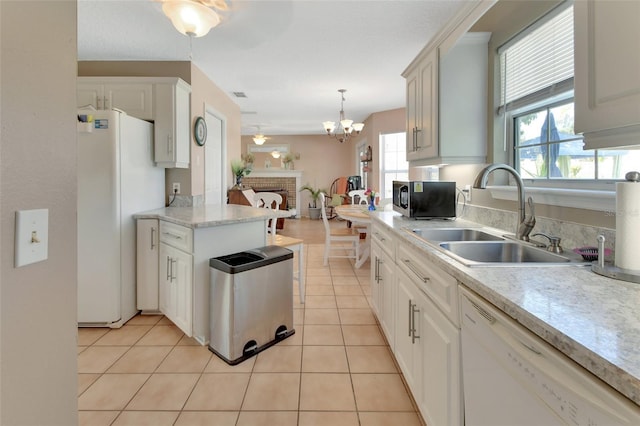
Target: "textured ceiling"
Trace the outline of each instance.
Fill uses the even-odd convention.
[[[206,36],[192,39],[192,61],[238,104],[242,112],[242,134],[256,133],[259,124],[264,134],[323,134],[321,121],[330,120],[337,121],[340,105],[339,88],[348,89],[344,106],[347,118],[362,122],[372,113],[406,106],[404,80],[400,74],[417,54],[466,0],[359,1],[355,0],[332,1],[320,0],[262,1],[230,1],[231,9],[226,15],[223,22]],[[78,60],[189,60],[190,39],[176,31],[162,12],[160,3],[150,0],[78,0]],[[248,98],[235,98],[232,92],[244,92]]]

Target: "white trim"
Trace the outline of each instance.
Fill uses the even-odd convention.
[[[532,197],[535,203],[555,206],[576,208],[600,211],[614,211],[616,207],[616,192],[612,191],[557,188],[526,187],[525,190],[527,195]],[[493,198],[504,200],[517,200],[517,190],[515,186],[487,186]]]
[[[206,123],[206,116],[209,114],[220,120],[222,129],[220,159],[221,185],[221,194],[220,204],[222,205],[226,204],[227,198],[227,166],[227,117],[211,105],[210,105],[205,102],[203,104],[203,112]],[[207,148],[205,144],[203,155],[204,176],[203,201],[206,205],[207,184],[206,159]]]

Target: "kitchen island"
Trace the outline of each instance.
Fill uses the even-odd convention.
[[[207,205],[198,207],[168,207],[134,214],[137,224],[137,308],[144,313],[163,313],[185,333],[204,345],[209,340],[209,259],[229,254],[266,246],[266,221],[273,218],[290,216],[288,212],[235,205]]]
[[[469,267],[457,261],[442,250],[422,240],[412,230],[419,228],[488,228],[480,224],[464,220],[448,221],[419,221],[407,219],[394,212],[377,212],[372,214],[374,238],[377,230],[392,235],[396,242],[409,246],[419,258],[437,267],[485,299],[546,342],[634,403],[640,406],[640,358],[637,351],[640,346],[640,285],[608,278],[593,273],[589,266],[513,266]]]

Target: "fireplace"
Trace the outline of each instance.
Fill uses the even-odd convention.
[[[288,197],[288,203],[289,209],[295,209],[295,217],[300,218],[300,206],[298,205],[300,198],[300,194],[299,189],[301,185],[302,176],[303,172],[296,170],[290,170],[275,168],[271,169],[256,169],[252,170],[251,174],[243,178],[243,184],[246,186],[259,189],[266,188],[278,188],[287,191]]]

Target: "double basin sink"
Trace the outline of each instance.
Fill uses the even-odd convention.
[[[578,261],[573,258],[554,253],[528,243],[513,240],[474,228],[434,228],[429,229],[412,229],[413,233],[426,242],[436,246],[455,259],[468,266],[546,266],[579,265],[588,263]]]

